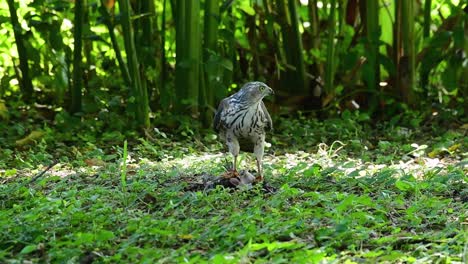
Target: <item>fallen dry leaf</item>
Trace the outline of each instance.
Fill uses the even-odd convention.
[[[43,131],[32,131],[30,134],[23,138],[18,140],[16,140],[15,145],[19,147],[23,147],[29,144],[34,142],[43,137],[44,133]]]
[[[105,166],[106,164],[107,163],[102,160],[97,158],[93,158],[89,159],[86,159],[84,160],[87,165],[91,167],[94,166]]]

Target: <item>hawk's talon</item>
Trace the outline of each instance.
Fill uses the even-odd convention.
[[[229,179],[234,178],[238,178],[239,176],[239,172],[238,174],[237,170],[231,170],[226,172],[222,175],[223,177],[224,178]]]
[[[258,175],[255,179],[255,181],[256,183],[263,182],[264,178],[263,179],[263,175]]]

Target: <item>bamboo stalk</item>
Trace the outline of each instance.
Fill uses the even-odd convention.
[[[151,81],[146,75],[146,71],[145,70],[147,67],[156,68],[155,48],[159,43],[155,45],[153,44],[154,40],[154,35],[153,20],[156,19],[155,9],[153,0],[138,0],[139,6],[139,14],[144,16],[139,19],[139,29],[140,31],[138,35],[136,48],[139,56],[138,60],[141,64],[140,69],[142,84],[143,88],[147,90],[148,98],[151,98],[153,93],[153,89],[156,84]]]
[[[130,15],[130,5],[129,0],[119,0],[119,3],[122,16],[122,25],[125,48],[127,56],[127,62],[132,83],[131,87],[133,95],[135,98],[136,112],[135,112],[138,125],[143,128],[148,128],[150,124],[149,119],[149,110],[147,90],[142,86],[140,74],[139,66],[134,40],[134,35]]]
[[[154,31],[153,24],[153,20],[156,19],[155,11],[154,2],[153,0],[138,0],[139,10],[139,15],[143,15],[138,20],[138,24],[139,29],[138,36],[138,41],[136,46],[139,54],[139,61],[144,63],[146,65],[155,66],[154,53],[153,37]]]
[[[75,0],[74,21],[74,39],[73,62],[73,84],[71,92],[71,105],[70,109],[71,113],[76,113],[81,111],[82,103],[82,91],[83,81],[82,77],[83,73],[82,65],[82,31],[84,15],[83,11],[84,9],[83,0]]]
[[[273,48],[273,52],[275,55],[275,61],[279,60],[280,61],[285,61],[284,56],[284,52],[281,50],[279,40],[278,42],[279,36],[279,35],[277,31],[274,26],[275,22],[273,16],[273,12],[271,7],[272,5],[271,0],[263,0],[263,3],[265,14],[267,18],[267,24],[266,24],[268,39],[269,42],[272,43]],[[278,74],[280,70],[278,68]]]
[[[204,62],[207,62],[210,56],[210,52],[218,53],[218,47],[217,43],[218,39],[219,13],[219,4],[218,0],[206,0],[205,4],[204,31]],[[209,112],[207,107],[210,106],[214,107],[215,102],[214,95],[214,88],[215,83],[209,77],[207,71],[201,71],[205,74],[200,75],[205,79],[201,86],[205,89],[199,89],[205,93],[200,97],[204,99],[204,104],[201,105],[205,107],[204,110],[204,116],[203,120],[206,125],[211,124],[212,114]]]
[[[285,73],[285,78],[282,80],[290,86],[289,92],[296,95],[303,95],[308,93],[307,88],[305,74],[305,66],[303,54],[303,49],[301,35],[299,31],[299,21],[296,8],[296,0],[289,0],[286,5],[285,0],[276,0],[278,15],[278,19],[282,28],[283,44],[283,48],[285,53],[286,63],[294,66],[294,69],[287,69]]]
[[[131,78],[127,67],[123,59],[121,52],[114,30],[114,25],[112,21],[111,17],[105,5],[104,4],[104,0],[101,0],[101,5],[99,9],[100,14],[102,15],[104,19],[104,23],[106,26],[109,32],[109,34],[114,52],[116,56],[117,61],[124,81],[127,86],[131,86]]]
[[[304,58],[303,54],[304,54],[302,42],[301,34],[299,30],[299,20],[297,12],[296,4],[296,0],[288,0],[288,7],[291,17],[291,21],[292,31],[294,42],[294,61],[297,68],[297,76],[299,85],[298,90],[302,93],[307,93],[307,88],[305,74],[305,67]]]
[[[378,1],[370,0],[366,0],[366,29],[368,45],[367,56],[367,62],[366,68],[367,72],[365,76],[367,87],[369,91],[377,91],[380,77],[380,73],[379,68],[380,67],[378,59],[379,53],[380,26],[379,23],[379,6]],[[378,99],[375,93],[371,93],[368,99],[369,105],[369,109],[372,113],[377,107],[378,103]]]
[[[166,16],[167,0],[163,0],[163,8],[161,20],[161,63],[160,88],[160,92],[162,99],[163,97],[169,102],[164,102],[164,100],[161,100],[161,104],[163,109],[167,108],[167,107],[170,103],[168,92],[166,89],[167,71],[167,66],[166,51],[165,47],[166,39]]]
[[[431,7],[432,1],[430,0],[425,0],[424,5],[424,13],[423,34],[423,39],[426,39],[430,37],[431,16]],[[429,81],[429,71],[425,70],[422,66],[420,72],[421,79],[420,80],[421,88],[425,90],[427,90]]]
[[[336,8],[336,0],[330,0],[331,7],[328,19],[328,28],[327,49],[326,53],[327,55],[327,59],[325,67],[325,92],[328,94],[334,94],[334,85],[333,87],[334,80],[335,58],[335,47],[334,42],[336,30],[336,14],[335,16]]]
[[[83,89],[88,90],[90,89],[88,81],[96,77],[96,71],[90,67],[95,64],[94,57],[92,54],[93,48],[93,40],[82,36],[83,40],[83,46],[82,48],[86,63],[82,66],[86,76],[83,81]],[[91,29],[90,17],[88,7],[88,0],[83,0],[83,26],[82,32],[92,32]]]
[[[406,84],[399,87],[402,88],[401,93],[405,102],[411,105],[415,104],[414,103],[414,91],[416,87],[415,83],[416,79],[415,72],[415,54],[414,17],[414,1],[402,1],[402,7],[401,11],[402,21],[402,45],[404,53],[404,60],[400,61],[399,69],[403,71],[400,76],[401,80],[401,83]]]
[[[177,15],[176,0],[170,0],[171,11],[172,17],[174,21],[177,21]]]
[[[172,4],[172,8],[176,10],[175,14],[176,38],[176,59],[175,82],[175,89],[176,95],[175,108],[180,111],[183,110],[182,99],[187,97],[185,90],[186,78],[186,67],[184,64],[186,49],[186,45],[185,24],[184,20],[186,19],[185,12],[185,7],[186,1],[182,0],[177,0],[173,6]]]
[[[319,21],[317,4],[317,0],[309,0],[308,5],[308,12],[309,16],[310,28],[312,39],[312,49],[317,50],[319,50],[321,41],[320,37],[319,26],[320,28]],[[318,62],[314,62],[314,70],[315,70],[314,74],[318,76],[323,76],[324,72],[324,66],[322,63]]]
[[[17,76],[23,96],[26,101],[30,101],[32,97],[33,93],[33,88],[32,81],[29,75],[28,54],[25,46],[23,40],[23,36],[21,32],[21,26],[19,23],[18,18],[15,7],[15,0],[7,0],[8,5],[10,14],[10,19],[12,26],[19,58],[20,66],[21,76]]]
[[[201,56],[201,50],[200,23],[199,19],[200,11],[200,1],[189,1],[179,0],[176,3],[177,12],[176,29],[176,90],[177,101],[176,110],[198,114],[199,93],[200,85],[199,79]],[[186,108],[187,104],[189,104],[190,108]]]
[[[229,18],[226,26],[230,34],[229,39],[226,46],[226,56],[231,60],[233,67],[232,71],[225,68],[224,73],[226,83],[232,83],[235,78],[235,74],[240,72],[239,69],[239,64],[237,59],[237,55],[235,45],[235,17],[233,14],[233,8],[231,4],[227,9],[227,15]],[[225,89],[223,94],[220,96],[224,97],[227,93],[227,89]]]
[[[343,36],[344,25],[346,24],[346,8],[348,0],[342,0],[337,2],[339,7],[338,10],[338,26],[339,24],[338,30],[338,34],[339,38],[342,38]]]
[[[250,65],[251,70],[253,73],[253,78],[258,80],[259,76],[259,56],[257,47],[258,43],[257,31],[256,22],[257,19],[255,13],[254,15],[248,16],[245,21],[245,25],[248,30],[247,34],[250,48],[250,51],[252,58]]]
[[[432,1],[433,0],[425,0],[424,5],[424,15],[423,32],[423,36],[424,38],[428,38],[430,35],[431,17],[431,13],[432,7],[431,9]]]
[[[401,39],[402,36],[401,31],[402,25],[401,27],[402,22],[401,11],[401,1],[395,0],[395,20],[393,28],[393,62],[397,69],[393,78],[393,90],[395,94],[400,94],[401,88],[400,89],[401,83],[400,72],[399,68],[401,55],[402,54]]]
[[[186,31],[185,31],[187,42],[187,57],[190,67],[188,71],[186,81],[187,97],[192,103],[190,110],[191,113],[198,113],[198,106],[197,106],[199,95],[199,84],[201,56],[201,30],[199,17],[200,15],[200,1],[187,1],[186,6],[186,18],[185,23]]]

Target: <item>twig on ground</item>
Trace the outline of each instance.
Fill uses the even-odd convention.
[[[37,180],[38,178],[42,176],[49,170],[58,163],[58,160],[54,160],[46,169],[39,173],[30,180],[29,183],[30,184]]]

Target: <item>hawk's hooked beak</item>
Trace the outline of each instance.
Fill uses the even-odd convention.
[[[263,92],[264,94],[264,96],[273,95],[275,94],[272,88],[271,88],[267,86],[265,86],[265,88]]]

